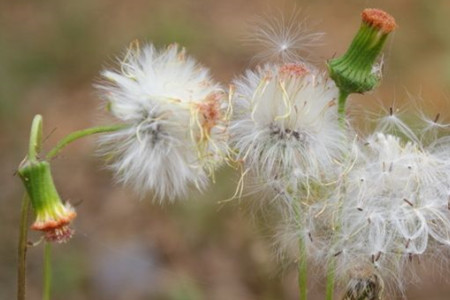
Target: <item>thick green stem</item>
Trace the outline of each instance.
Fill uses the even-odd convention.
[[[28,225],[28,218],[30,202],[28,195],[25,193],[22,200],[21,210],[20,225],[19,241],[18,248],[18,266],[17,289],[17,300],[25,300],[26,288],[26,263],[27,247]]]
[[[128,127],[129,126],[120,124],[118,125],[102,126],[90,128],[74,132],[68,135],[58,142],[56,146],[47,153],[46,159],[49,160],[53,158],[59,154],[62,150],[64,148],[68,145],[74,141],[87,136],[100,133],[111,132],[117,131]]]
[[[43,295],[43,300],[50,300],[51,296],[51,284],[52,280],[51,263],[51,243],[47,242],[45,243],[44,256],[44,274]]]

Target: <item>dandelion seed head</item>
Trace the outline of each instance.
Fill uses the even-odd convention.
[[[195,60],[186,55],[185,50],[173,45],[159,51],[151,45],[142,46],[132,45],[120,63],[120,70],[106,70],[101,73],[108,82],[98,86],[109,105],[110,113],[129,127],[104,136],[101,141],[101,148],[106,157],[110,157],[110,166],[115,171],[118,181],[129,184],[141,195],[152,193],[161,201],[166,198],[172,200],[186,195],[190,186],[202,191],[215,169],[223,160],[227,154],[226,137],[226,105],[225,94],[221,87],[212,80],[207,69],[198,65]]]
[[[341,129],[337,117],[335,102],[339,92],[332,81],[315,69],[302,64],[294,64],[290,63],[282,65],[266,65],[254,71],[247,71],[245,76],[235,81],[236,90],[234,96],[234,112],[230,127],[231,143],[237,153],[237,159],[244,162],[245,168],[251,170],[253,175],[262,183],[267,184],[281,191],[285,198],[297,192],[299,182],[306,183],[316,180],[321,180],[330,175],[328,171],[347,146],[345,135]]]
[[[422,255],[432,250],[429,244],[436,243],[450,246],[450,215],[448,207],[448,195],[450,179],[446,159],[427,147],[412,141],[406,142],[395,136],[376,133],[369,137],[361,148],[362,152],[358,161],[341,183],[344,187],[339,187],[336,197],[334,211],[340,204],[341,227],[333,243],[332,249],[346,249],[345,253],[338,258],[343,274],[348,271],[345,266],[351,266],[351,261],[357,259],[372,263],[383,277],[399,280],[405,266],[415,255]]]

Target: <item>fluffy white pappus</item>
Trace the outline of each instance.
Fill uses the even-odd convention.
[[[433,101],[428,101],[423,99],[419,96],[414,97],[410,94],[409,97],[413,101],[415,108],[415,113],[419,120],[416,123],[420,124],[420,130],[419,135],[421,142],[426,143],[433,143],[441,137],[445,136],[449,134],[450,128],[449,114],[447,113],[448,109],[442,109],[450,107],[450,102],[448,99],[443,102],[437,103]]]
[[[376,133],[368,138],[361,148],[362,155],[340,184],[335,200],[336,206],[330,206],[329,218],[335,218],[339,228],[333,238],[331,247],[333,253],[328,253],[329,259],[335,256],[338,262],[337,269],[343,279],[353,266],[353,261],[362,264],[371,264],[384,279],[388,278],[400,281],[405,266],[417,256],[434,251],[436,245],[450,247],[450,212],[449,208],[450,176],[448,158],[439,151],[435,151],[413,142],[405,142],[395,136]]]
[[[245,173],[252,172],[247,176],[255,176],[259,184],[270,186],[289,200],[290,194],[298,198],[299,188],[309,188],[315,183],[328,181],[337,169],[343,153],[347,151],[348,145],[345,133],[338,121],[337,111],[335,103],[338,96],[338,90],[332,81],[315,69],[302,64],[288,64],[281,65],[266,65],[254,71],[248,70],[245,75],[234,82],[235,91],[232,97],[233,103],[233,114],[230,126],[230,142],[236,153],[236,159],[244,164]]]
[[[276,232],[274,238],[274,247],[278,258],[282,261],[290,264],[298,262],[300,260],[307,259],[308,263],[320,268],[325,272],[326,266],[325,260],[329,251],[330,230],[328,226],[329,222],[323,223],[324,219],[319,217],[324,209],[321,204],[313,203],[299,208],[296,215],[288,214],[284,215],[276,228]],[[305,249],[304,253],[300,253],[300,242]]]
[[[301,61],[308,61],[313,59],[314,50],[322,44],[323,32],[314,32],[309,30],[305,18],[301,18],[301,12],[295,9],[289,16],[283,16],[283,14],[264,16],[256,20],[253,24],[246,41],[258,51],[254,58],[258,62],[266,62],[268,61],[286,63],[291,63]]]
[[[186,56],[184,49],[179,49],[177,45],[172,45],[159,51],[151,45],[140,47],[135,43],[128,50],[123,60],[120,61],[120,70],[106,70],[101,73],[108,82],[98,86],[107,102],[110,113],[125,124],[126,128],[103,136],[101,140],[101,150],[109,158],[111,167],[115,170],[118,181],[131,185],[141,195],[152,193],[161,201],[165,199],[173,200],[187,195],[190,185],[202,191],[216,167],[222,163],[227,154],[227,101],[221,87],[212,80],[207,69],[198,65],[194,59]]]

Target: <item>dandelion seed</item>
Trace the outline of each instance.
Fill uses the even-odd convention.
[[[313,32],[309,31],[305,20],[302,20],[300,11],[295,11],[286,17],[281,13],[260,18],[255,21],[245,41],[254,47],[258,52],[254,59],[258,62],[295,63],[301,61],[305,62],[313,58],[314,49],[322,44],[322,40],[324,33],[320,32]]]

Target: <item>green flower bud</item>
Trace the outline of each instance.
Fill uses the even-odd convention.
[[[330,60],[328,64],[330,76],[335,82],[342,94],[363,93],[374,89],[381,79],[379,73],[374,71],[374,67],[377,59],[383,48],[385,42],[389,33],[393,31],[397,26],[394,18],[384,11],[377,9],[365,9],[362,13],[362,23],[360,28],[346,53],[341,57]]]

